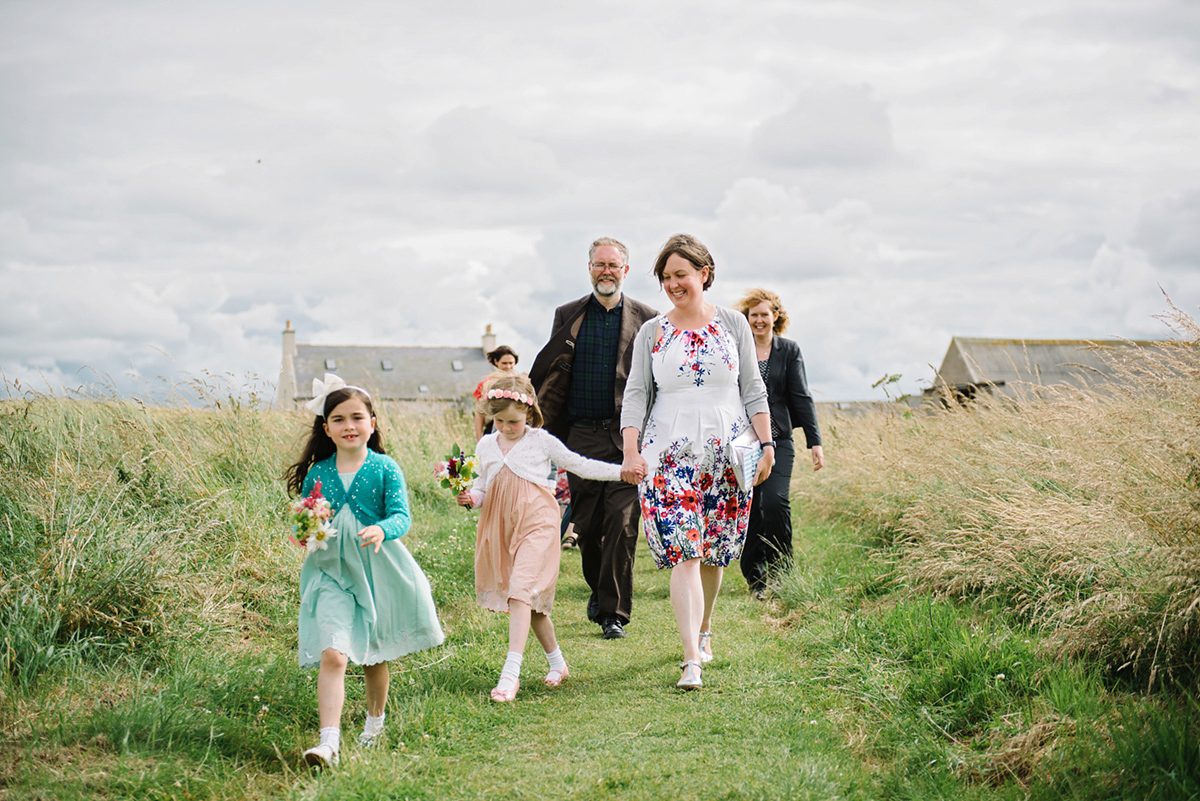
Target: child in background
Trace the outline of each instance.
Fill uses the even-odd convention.
[[[324,768],[337,765],[340,746],[340,723],[345,694],[344,678],[348,661],[364,666],[367,708],[366,723],[358,744],[368,748],[382,735],[390,677],[387,662],[409,653],[436,646],[444,642],[428,580],[400,540],[411,524],[404,477],[397,463],[385,454],[370,395],[359,387],[348,386],[338,377],[326,373],[325,382],[314,381],[314,399],[306,405],[317,415],[301,458],[284,473],[290,494],[307,495],[318,480],[334,514],[331,522],[336,532],[326,549],[312,551],[306,558],[300,575],[299,666],[319,668],[317,690],[320,731],[320,743],[303,753],[309,766]]]
[[[530,627],[543,647],[550,666],[544,681],[547,686],[557,687],[570,672],[557,644],[551,615],[561,554],[559,541],[560,517],[550,477],[552,461],[578,475],[595,480],[620,480],[620,465],[589,459],[572,452],[555,437],[541,429],[542,418],[531,383],[525,375],[500,376],[491,382],[480,405],[480,412],[494,421],[495,431],[477,442],[477,477],[470,490],[461,493],[457,500],[461,506],[482,507],[477,533],[475,564],[477,602],[486,609],[509,612],[509,650],[499,681],[490,696],[496,702],[514,701],[519,687],[520,669]]]

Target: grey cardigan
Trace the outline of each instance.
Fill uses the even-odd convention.
[[[662,314],[645,322],[639,330],[633,343],[632,362],[623,397],[621,417],[621,429],[632,427],[642,431],[654,402],[655,386],[652,370],[652,351],[657,338]],[[733,333],[737,341],[739,358],[739,390],[748,419],[759,413],[769,413],[767,391],[758,369],[753,334],[744,315],[728,308],[717,306],[715,316],[727,330]]]

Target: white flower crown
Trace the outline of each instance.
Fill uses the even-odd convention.
[[[486,399],[510,399],[531,407],[535,405],[536,399],[532,396],[511,390],[489,389],[486,393]]]

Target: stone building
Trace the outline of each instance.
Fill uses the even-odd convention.
[[[427,409],[469,406],[474,400],[469,396],[480,380],[492,370],[484,355],[496,347],[496,338],[488,324],[479,347],[465,347],[373,345],[328,345],[296,343],[296,333],[289,320],[282,334],[282,358],[276,404],[279,408],[297,409],[312,398],[312,380],[323,379],[326,372],[336,374],[348,383],[363,387],[377,400],[394,404],[404,404]]]

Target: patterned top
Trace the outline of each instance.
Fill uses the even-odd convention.
[[[769,359],[757,360],[758,369],[765,386],[769,376]],[[778,440],[781,436],[781,431],[773,415],[771,421],[771,427],[772,439]]]

